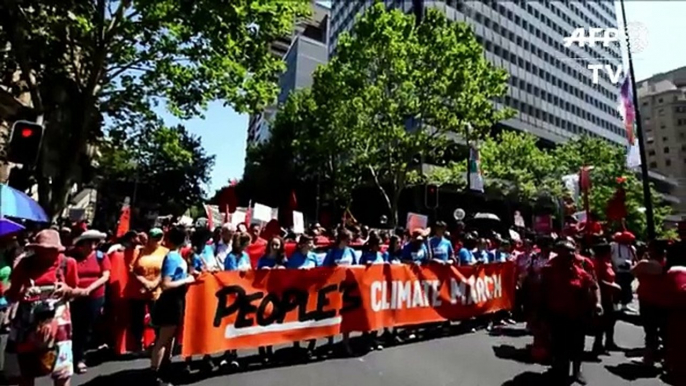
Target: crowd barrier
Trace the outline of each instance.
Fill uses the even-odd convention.
[[[189,287],[187,295],[182,351],[182,356],[213,354],[232,349],[244,349],[325,337],[347,332],[359,332],[450,320],[455,321],[512,308],[515,294],[515,267],[513,262],[461,267],[432,264],[423,266],[386,264],[370,266],[324,267],[307,270],[264,270],[241,272],[222,272],[202,275]]]

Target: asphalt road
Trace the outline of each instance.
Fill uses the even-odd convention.
[[[233,384],[238,385],[252,384],[263,386],[279,385],[316,386],[360,385],[369,386],[401,386],[434,385],[485,386],[550,384],[542,374],[547,368],[526,362],[525,346],[531,342],[531,337],[523,334],[523,326],[507,326],[499,335],[482,331],[462,333],[457,326],[453,335],[400,345],[353,358],[333,358],[306,363],[265,366],[256,363],[248,364],[239,372],[228,374],[219,372],[204,376],[197,374],[190,379],[176,378],[178,384],[204,386]],[[638,350],[642,347],[643,332],[640,328],[621,321],[617,327],[616,340],[624,350],[603,358],[601,362],[585,362],[584,368],[589,385],[615,386],[626,385],[663,385],[656,374],[647,372],[629,362],[632,357],[639,356]],[[149,362],[144,359],[129,359],[107,362],[91,367],[87,374],[77,376],[71,384],[96,386],[105,385],[142,385],[144,370]],[[286,358],[294,357],[288,349],[276,351]],[[48,379],[37,381],[38,386],[49,385]],[[250,358],[255,352],[246,352],[239,355]],[[587,350],[591,344],[590,338],[587,342]]]

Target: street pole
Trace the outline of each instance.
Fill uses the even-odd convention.
[[[625,9],[624,0],[620,0],[621,11],[623,20],[627,51],[634,108],[635,110],[636,139],[639,143],[639,149],[641,164],[641,173],[643,186],[644,202],[646,210],[647,234],[649,240],[653,240],[656,235],[655,227],[653,206],[651,194],[647,160],[642,126],[643,122],[641,118],[636,82],[632,58],[631,46],[630,45],[628,27]]]
[[[471,125],[469,122],[466,126],[466,141],[468,150],[467,155],[467,193],[471,193],[471,160],[472,150],[470,140]]]

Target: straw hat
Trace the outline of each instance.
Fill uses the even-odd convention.
[[[26,248],[33,248],[54,249],[60,252],[64,251],[65,247],[61,243],[59,233],[58,231],[51,229],[46,229],[39,232],[35,237],[33,242],[28,244]]]

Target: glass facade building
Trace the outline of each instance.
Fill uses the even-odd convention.
[[[425,0],[426,6],[442,10],[450,20],[470,23],[483,47],[486,58],[497,66],[506,69],[510,75],[508,95],[494,102],[502,106],[508,106],[517,111],[517,115],[502,123],[507,127],[531,133],[545,140],[556,143],[581,135],[600,137],[622,145],[626,145],[626,136],[617,107],[617,98],[620,85],[612,83],[607,75],[601,71],[598,84],[592,83],[592,73],[587,64],[605,64],[622,65],[622,56],[619,41],[605,48],[601,42],[592,47],[564,46],[564,38],[572,35],[576,28],[618,28],[615,4],[609,1],[539,1],[526,0],[506,1],[459,1],[455,0],[435,1]],[[332,0],[329,55],[335,55],[337,42],[341,34],[352,29],[356,17],[374,4],[374,0]],[[405,12],[412,12],[412,0],[385,0],[387,6],[401,9]]]

